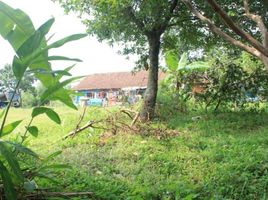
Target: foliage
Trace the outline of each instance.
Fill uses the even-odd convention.
[[[35,29],[30,19],[23,11],[12,8],[0,1],[0,35],[10,43],[16,54],[14,57],[12,65],[12,72],[16,78],[16,84],[13,91],[18,90],[26,73],[31,73],[37,79],[43,83],[46,89],[41,97],[41,105],[47,99],[58,99],[70,107],[75,108],[70,97],[70,92],[63,87],[75,79],[73,78],[60,82],[61,77],[69,74],[67,70],[63,71],[52,71],[49,61],[57,59],[80,61],[77,59],[73,59],[57,56],[47,56],[50,49],[60,47],[66,43],[72,41],[85,37],[85,34],[78,34],[67,37],[48,45],[47,43],[46,36],[54,22],[53,18],[46,22],[37,29]],[[31,119],[23,132],[20,136],[20,140],[16,142],[11,142],[6,135],[10,135],[23,120],[19,120],[6,124],[7,117],[9,113],[12,100],[14,96],[15,91],[6,109],[2,111],[1,117],[0,140],[0,157],[1,181],[0,188],[2,197],[2,185],[6,199],[11,200],[18,198],[22,191],[33,192],[35,186],[34,177],[39,176],[41,177],[39,173],[33,173],[27,169],[31,170],[31,166],[28,166],[27,163],[21,163],[19,158],[21,153],[39,159],[38,155],[26,147],[22,146],[29,133],[35,136],[38,136],[38,128],[31,125],[36,116],[45,113],[49,118],[57,123],[61,123],[59,116],[52,109],[38,106],[33,111]]]
[[[3,67],[5,68],[0,69],[0,90],[5,91],[11,91],[16,87],[17,81],[12,71],[12,66],[9,64],[7,64]],[[36,79],[35,78],[32,74],[26,73],[25,74],[20,84],[19,90],[26,92],[29,92],[35,95],[35,89],[33,85]]]
[[[235,58],[231,56],[224,53],[224,51],[219,50],[212,53],[213,57],[210,61],[212,67],[203,75],[206,81],[207,82],[203,85],[204,91],[197,95],[200,101],[204,101],[207,107],[214,106],[214,110],[217,110],[221,104],[231,106],[229,107],[243,108],[248,102],[252,102],[257,106],[261,101],[266,101],[267,97],[267,90],[268,82],[267,73],[262,65],[257,61],[253,58],[247,54],[243,53],[239,58]]]
[[[200,105],[205,105],[206,110],[209,108],[216,110],[222,105],[226,106],[231,109],[244,109],[248,104],[256,108],[260,103],[267,100],[267,88],[268,84],[267,73],[259,60],[244,52],[228,50],[222,47],[217,47],[204,55],[204,61],[194,61],[189,65],[187,65],[187,58],[185,53],[178,62],[176,54],[172,53],[174,51],[169,51],[166,53],[167,73],[167,77],[161,85],[161,93],[163,93],[162,97],[159,98],[160,103],[167,102],[171,106],[171,110],[178,110],[185,111],[188,105],[194,101]]]
[[[159,96],[158,101],[161,105],[167,103],[168,110],[179,111],[187,111],[187,102],[193,95],[193,87],[197,84],[199,79],[200,79],[198,75],[203,72],[209,68],[209,63],[202,61],[196,61],[189,63],[188,57],[187,53],[183,53],[180,58],[180,59],[175,51],[167,51],[165,55],[166,69],[165,71],[167,75],[166,75],[165,79],[161,82]]]
[[[22,104],[21,106],[25,108],[30,108],[38,105],[38,101],[37,99],[32,93],[28,92],[22,92],[21,95]]]

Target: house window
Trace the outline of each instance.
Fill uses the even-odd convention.
[[[88,98],[93,98],[94,97],[94,93],[90,92],[88,92],[87,95]]]

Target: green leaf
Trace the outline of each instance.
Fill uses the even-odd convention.
[[[72,98],[70,96],[71,92],[68,90],[67,90],[63,89],[65,90],[60,90],[55,93],[50,99],[51,100],[59,100],[69,107],[74,109],[77,110],[77,108],[74,104]]]
[[[20,120],[13,122],[5,126],[4,127],[1,133],[0,132],[0,136],[4,136],[10,134],[13,130],[14,132],[14,130],[22,121],[23,120]]]
[[[56,60],[60,60],[71,61],[82,62],[82,60],[75,58],[70,58],[62,56],[49,56],[48,59],[50,61]]]
[[[37,185],[35,181],[33,180],[31,181],[24,182],[23,188],[28,192],[34,192],[35,189],[37,189]]]
[[[22,153],[38,158],[40,157],[34,152],[30,149],[20,144],[8,141],[5,141],[5,143],[9,144],[15,148],[15,150],[21,153]]]
[[[42,164],[44,164],[48,162],[50,160],[51,160],[56,157],[62,153],[62,151],[57,151],[51,154],[43,160]]]
[[[41,63],[42,59],[40,59],[40,55],[41,55],[45,53],[47,54],[48,50],[53,48],[57,48],[62,46],[66,43],[73,41],[78,40],[88,35],[86,34],[74,34],[57,41],[45,47],[41,47],[37,49],[31,54],[24,58],[24,63],[26,63],[26,65],[33,63],[36,65],[37,63],[35,62],[40,61]],[[47,57],[46,59],[43,59],[47,61],[48,61]]]
[[[172,71],[176,71],[176,68],[177,70],[179,60],[178,59],[178,55],[173,51],[168,51],[165,55],[165,61],[168,68],[168,69]]]
[[[32,118],[33,118],[39,115],[46,113],[47,108],[45,107],[35,107],[32,112]]]
[[[47,49],[56,48],[63,46],[64,44],[72,41],[78,40],[87,36],[87,34],[74,34],[69,36],[68,36],[51,44],[49,45],[48,45]]]
[[[57,41],[45,47],[41,47],[37,49],[31,54],[24,58],[24,62],[27,64],[33,63],[36,64],[36,61],[41,61],[43,60],[38,57],[44,53],[46,53],[47,55],[48,50],[53,48],[57,48],[62,46],[66,43],[73,41],[78,40],[88,35],[86,34],[74,34]],[[47,60],[46,58],[45,60]]]
[[[53,48],[57,48],[62,46],[67,43],[73,41],[78,40],[88,35],[86,34],[75,34],[66,37],[51,44],[45,47],[40,47],[37,49],[31,54],[26,57],[25,58],[25,63],[31,63],[29,62],[36,63],[36,61],[41,60],[43,60],[38,57],[44,53],[47,53],[48,50]]]
[[[32,22],[28,15],[24,13],[24,12],[18,9],[14,9],[9,6],[1,1],[0,2],[0,34],[5,38],[3,39],[7,39],[12,46],[15,51],[32,35],[35,30]]]
[[[12,171],[19,181],[23,181],[23,177],[22,172],[21,170],[17,159],[10,149],[8,148],[7,143],[3,142],[5,141],[0,141],[0,152],[5,159],[8,163],[10,167],[12,170]]]
[[[27,129],[32,136],[37,137],[38,135],[38,128],[35,126],[29,126],[31,127],[27,127],[29,128]]]
[[[185,53],[183,53],[179,61],[179,63],[177,69],[178,70],[184,69],[186,66],[188,61],[187,56],[187,54]]]
[[[8,200],[13,200],[17,199],[16,197],[16,193],[14,187],[11,177],[7,169],[1,161],[0,162],[0,173],[3,183],[5,196],[7,199]]]
[[[53,121],[58,124],[61,124],[61,120],[59,116],[56,112],[51,109],[48,109],[46,112],[47,116]]]
[[[206,70],[210,67],[207,62],[198,61],[200,62],[195,62],[190,64],[185,67],[187,69],[185,70],[197,71],[201,71],[201,72]]]
[[[61,124],[61,121],[59,115],[53,110],[49,108],[45,107],[38,107],[34,108],[32,112],[32,116],[33,118],[37,116],[42,114],[46,114],[50,119],[58,124]]]
[[[74,64],[68,67],[63,70],[64,71],[67,73],[69,73],[72,68],[73,70],[73,67],[77,64]],[[56,79],[59,81],[64,75],[65,74],[57,74]]]
[[[49,99],[54,96],[54,94],[65,86],[74,81],[75,80],[82,78],[84,76],[79,76],[81,77],[76,77],[65,80],[62,82],[57,84],[50,87],[42,94],[40,99],[42,103],[44,100]],[[65,102],[62,96],[61,99],[64,103]],[[70,96],[68,95],[67,95],[68,97]]]
[[[16,53],[21,57],[24,57],[31,54],[37,49],[42,46],[44,47],[48,46],[46,44],[45,36],[49,31],[55,20],[54,18],[51,18],[38,28],[23,44],[17,51]]]
[[[73,75],[68,72],[69,71],[62,70],[58,70],[50,71],[42,69],[36,69],[32,70],[27,70],[27,73],[43,74],[57,75],[67,76],[71,76]]]
[[[26,65],[16,56],[14,56],[12,66],[13,73],[18,81],[19,80],[23,77],[23,76],[26,70],[27,66],[28,65]]]

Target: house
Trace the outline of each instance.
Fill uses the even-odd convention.
[[[72,89],[83,94],[83,96],[77,96],[75,100],[75,104],[88,104],[92,105],[94,104],[98,105],[102,105],[103,102],[112,105],[118,102],[129,101],[127,102],[132,103],[142,96],[147,86],[148,76],[148,71],[140,71],[135,73],[129,72],[123,72],[103,73],[88,75]],[[159,80],[162,80],[164,77],[164,73],[160,72],[159,75]]]
[[[11,100],[12,98],[12,103],[11,106],[15,107],[19,107],[20,105],[20,96],[18,92],[15,93],[14,96],[13,95],[14,92],[11,90],[7,90],[9,91],[0,91],[0,108],[7,106],[8,104]],[[13,100],[12,97],[12,95],[13,96]]]

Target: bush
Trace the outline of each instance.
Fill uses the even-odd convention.
[[[208,62],[193,62],[187,65],[175,64],[176,70],[167,69],[167,76],[162,83],[160,87],[160,94],[158,98],[160,105],[164,106],[165,110],[178,111],[184,112],[189,110],[191,103],[194,102],[195,109],[200,108],[211,109],[215,111],[222,107],[232,110],[244,110],[244,109],[256,111],[262,102],[266,102],[268,94],[268,76],[267,72],[262,64],[244,52],[238,55],[221,48],[213,51],[204,60]],[[185,57],[184,62],[180,61],[179,63],[187,63],[187,59]],[[170,63],[170,59],[167,59],[166,64]],[[176,59],[171,63],[177,63]]]
[[[37,98],[32,94],[29,92],[22,92],[21,96],[22,102],[22,107],[27,108],[28,108],[32,107],[37,106],[38,102]]]
[[[207,82],[203,85],[204,91],[196,95],[195,98],[206,104],[206,109],[212,107],[216,111],[222,104],[230,108],[245,109],[249,103],[256,108],[258,107],[260,102],[266,101],[267,96],[268,80],[268,76],[266,70],[260,66],[248,73],[243,67],[231,62],[226,64],[224,64],[219,62],[214,64],[204,75]]]

